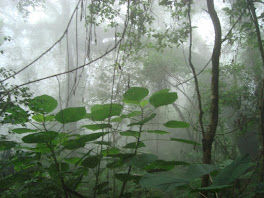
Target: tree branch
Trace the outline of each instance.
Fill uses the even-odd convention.
[[[65,30],[61,37],[49,48],[39,56],[27,65],[23,67],[23,68],[16,72],[12,75],[6,78],[1,81],[0,80],[0,84],[9,79],[15,77],[15,76],[23,71],[39,60],[39,59],[53,49],[64,37],[68,31],[68,29],[70,25],[72,20],[75,13],[78,8],[79,5],[82,0],[79,0],[72,14]]]

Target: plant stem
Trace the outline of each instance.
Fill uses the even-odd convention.
[[[58,161],[56,157],[56,156],[55,152],[51,143],[47,143],[48,148],[50,149],[53,160],[54,160],[55,166],[59,175],[60,179],[64,192],[65,198],[68,198],[67,190],[63,176],[60,174],[60,169]]]
[[[143,126],[144,125],[140,125],[139,130],[139,137],[137,139],[136,147],[134,152],[134,156],[138,155],[137,154],[137,152],[140,140],[142,130]],[[119,198],[123,198],[122,197],[124,193],[127,182],[128,181],[124,181],[123,183],[119,197]],[[132,165],[130,165],[128,169],[127,175],[129,176],[131,172],[132,168]],[[139,107],[141,108],[141,113],[142,111],[141,116],[141,121],[143,120],[144,116],[143,112],[143,108]]]

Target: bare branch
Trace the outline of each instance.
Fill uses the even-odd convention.
[[[0,82],[1,83],[2,83],[7,80],[11,78],[12,78],[26,69],[36,62],[43,56],[53,49],[64,37],[67,34],[69,26],[70,26],[72,20],[75,13],[78,8],[79,4],[80,4],[81,0],[79,0],[72,14],[65,30],[61,37],[49,48],[39,56],[27,65],[23,67],[23,68],[16,72],[12,75],[6,78],[1,81]]]

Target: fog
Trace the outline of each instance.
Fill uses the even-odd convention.
[[[159,160],[174,160],[189,163],[204,163],[203,150],[206,129],[210,128],[212,118],[213,88],[212,72],[213,68],[212,61],[215,48],[215,28],[210,17],[206,1],[194,1],[189,8],[189,1],[136,1],[54,0],[0,0],[0,67],[15,72],[10,76],[1,75],[1,86],[16,89],[28,87],[32,98],[46,94],[57,100],[58,104],[50,115],[55,115],[64,109],[75,107],[85,107],[87,115],[80,120],[69,123],[65,122],[49,122],[44,128],[62,133],[71,134],[67,139],[95,133],[94,131],[85,129],[84,125],[99,124],[103,120],[93,120],[89,115],[95,105],[111,104],[110,116],[113,104],[121,104],[123,109],[122,114],[108,117],[104,121],[113,125],[113,129],[104,131],[110,134],[99,140],[111,142],[111,147],[100,146],[91,143],[80,149],[68,151],[59,151],[61,161],[67,157],[85,157],[82,153],[102,152],[104,148],[121,148],[133,141],[136,136],[123,136],[118,133],[131,130],[142,132],[138,137],[145,145],[139,153],[155,154]],[[219,73],[219,101],[218,126],[213,146],[212,163],[217,164],[228,159],[234,160],[239,155],[248,153],[252,158],[257,156],[259,146],[257,113],[260,95],[260,82],[263,77],[263,71],[256,41],[250,41],[250,28],[244,30],[243,24],[254,24],[247,16],[228,13],[227,9],[233,9],[236,1],[215,0],[214,4],[222,29]],[[11,141],[19,141],[22,147],[26,147],[22,140],[27,135],[11,134],[12,129],[24,127],[32,129],[37,126],[38,130],[43,131],[43,127],[37,124],[30,117],[29,122],[21,124],[6,123],[1,125],[1,135]],[[138,107],[127,105],[124,93],[133,88],[143,87],[148,89],[147,104]],[[150,101],[153,93],[165,89],[177,94],[177,100],[156,108]],[[170,120],[175,120],[188,123],[188,127],[169,128],[163,124]],[[259,17],[259,23],[263,31],[263,6],[256,3],[256,11]],[[100,167],[107,167],[108,160],[100,162],[96,178],[92,180],[98,185],[100,172]],[[138,127],[135,122],[143,121],[143,109],[145,118],[155,113],[156,116]],[[142,110],[142,117],[121,117],[137,110]],[[22,107],[33,115],[32,109],[22,102]],[[133,165],[128,164],[128,176]],[[167,131],[164,135],[153,130]],[[186,170],[172,170],[173,174]],[[160,197],[174,196],[166,193]],[[138,154],[138,142],[134,154]],[[117,196],[115,190],[115,180],[113,196]],[[124,190],[121,186],[120,198]],[[121,180],[125,189],[126,182]],[[1,93],[7,92],[4,87]],[[142,133],[146,131],[152,131],[152,133]],[[93,197],[97,196],[94,189]],[[24,99],[19,94],[18,99]],[[82,194],[87,192],[81,189]],[[116,118],[120,121],[112,121]]]

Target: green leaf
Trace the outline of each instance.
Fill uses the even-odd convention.
[[[54,116],[50,115],[45,116],[41,114],[37,114],[37,115],[32,116],[32,120],[33,119],[38,122],[45,122],[49,121],[54,120]]]
[[[119,174],[115,174],[115,178],[123,182],[131,181],[131,180],[135,182],[135,183],[139,183],[138,182],[141,178],[142,177],[138,175],[134,175],[123,173],[117,173]]]
[[[70,158],[65,158],[64,161],[71,164],[75,164],[79,162],[81,158],[77,157],[68,157]]]
[[[55,115],[55,119],[59,122],[63,124],[69,123],[71,122],[75,122],[80,120],[86,117],[86,111],[84,107],[70,107],[72,108],[67,108],[62,110],[58,113]]]
[[[29,103],[28,105],[31,110],[35,112],[42,113],[42,114],[51,112],[56,108],[58,104],[56,100],[52,97],[47,95],[40,95],[42,96],[38,96],[29,101]]]
[[[173,121],[169,121],[163,125],[166,127],[169,128],[188,128],[189,127],[189,123],[186,123],[186,122],[171,120]]]
[[[143,142],[139,141],[138,143],[138,147],[137,146],[137,142],[134,142],[126,144],[123,148],[134,149],[136,149],[136,146],[138,148],[146,147],[146,146]]]
[[[76,139],[72,139],[65,142],[63,144],[64,147],[69,150],[74,150],[79,148],[83,148],[86,144],[87,142],[96,140],[97,139],[109,133],[105,132],[97,132],[99,133],[94,133],[86,135],[83,135],[79,137]]]
[[[28,118],[29,114],[23,109],[17,105],[15,105],[12,103],[10,103],[7,107],[5,111],[9,113],[11,114],[7,114],[4,116],[4,120],[1,122],[4,123],[21,124],[28,122]]]
[[[111,168],[111,169],[123,166],[124,163],[123,160],[119,160],[121,159],[117,160],[116,160],[107,164],[106,166],[107,168]]]
[[[93,125],[85,125],[81,127],[83,127],[94,131],[107,128],[111,128],[113,126],[110,124],[95,124]]]
[[[145,118],[141,121],[134,123],[129,124],[128,126],[141,125],[143,125],[153,119],[156,115],[156,113],[154,113],[149,116],[150,117]]]
[[[88,157],[82,161],[81,165],[88,168],[94,168],[99,164],[101,159],[100,156],[90,156]]]
[[[122,115],[121,117],[125,118],[129,118],[141,115],[143,113],[140,111],[134,111],[126,115]]]
[[[119,153],[120,153],[120,149],[116,148],[112,148],[108,149],[102,150],[101,154],[104,156],[110,156],[115,155]]]
[[[183,139],[174,138],[170,138],[170,140],[184,143],[188,144],[197,145],[201,145],[199,143],[194,141]]]
[[[79,138],[78,139],[74,139],[68,140],[62,144],[66,149],[70,150],[74,150],[79,148],[83,148],[86,144],[87,143]]]
[[[161,130],[149,130],[145,132],[149,133],[162,134],[168,134],[169,132]]]
[[[138,168],[143,169],[144,169],[144,167],[150,163],[151,163],[157,160],[158,159],[156,155],[143,153],[144,154],[140,154],[132,157],[130,161],[129,160],[128,165],[132,165]]]
[[[86,142],[84,143],[95,140],[109,133],[107,132],[97,132],[99,133],[94,133],[86,135],[81,136],[79,139],[81,139],[81,141]]]
[[[174,103],[178,98],[178,96],[176,92],[168,93],[169,90],[168,89],[164,89],[164,90],[159,91],[155,93],[151,96],[149,100],[150,104],[154,106],[155,108],[166,105]]]
[[[140,102],[140,106],[143,108],[150,102],[148,100],[144,100]]]
[[[188,180],[191,180],[197,178],[210,173],[215,170],[219,168],[218,167],[214,165],[208,164],[191,164],[188,168],[185,174],[185,177],[190,179]]]
[[[127,103],[136,104],[140,104],[141,100],[146,97],[149,93],[148,89],[141,87],[132,87],[123,94],[123,102]]]
[[[189,181],[183,178],[177,177],[176,176],[163,173],[160,173],[156,174],[147,174],[141,178],[140,182],[139,183],[141,187],[151,189],[153,188],[158,189],[164,191],[170,191],[175,190],[175,188],[186,185]]]
[[[15,147],[17,143],[12,141],[0,141],[0,151],[7,150],[9,150]]]
[[[37,132],[38,130],[29,129],[25,128],[15,128],[17,129],[12,129],[12,132],[19,134],[27,133],[32,132]]]
[[[53,131],[48,131],[46,132],[41,132],[32,134],[25,136],[22,138],[23,142],[28,143],[47,143],[53,140],[54,139],[58,136],[58,133]]]
[[[251,166],[251,159],[249,155],[244,155],[235,159],[231,164],[227,166],[222,170],[219,173],[213,180],[214,180],[214,185],[217,186],[224,185],[228,185],[233,182],[245,173]]]
[[[145,170],[149,172],[154,172],[167,171],[172,170],[177,164],[178,166],[181,165],[185,166],[190,164],[189,163],[181,161],[169,161],[161,160],[157,160],[153,162],[144,167],[144,171]]]
[[[130,130],[125,131],[121,132],[120,133],[121,136],[126,136],[139,137],[139,132]]]
[[[121,117],[116,117],[110,120],[112,121],[109,122],[118,122],[122,121],[123,118]]]
[[[88,117],[94,121],[102,121],[107,118],[114,116],[119,116],[121,114],[123,107],[121,104],[106,104],[102,105],[93,105],[91,108],[91,112]]]

